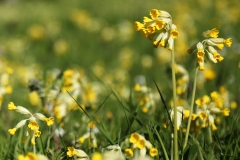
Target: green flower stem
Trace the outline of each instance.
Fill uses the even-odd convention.
[[[154,129],[158,138],[161,145],[162,149],[164,153],[165,159],[168,160],[169,160],[167,153],[162,140],[158,132],[154,126]]]
[[[197,76],[199,68],[198,66],[195,71],[194,83],[193,88],[192,97],[190,109],[190,114],[188,120],[187,129],[184,143],[183,147],[183,151],[184,150],[187,144],[188,140],[188,138],[190,127],[192,116],[193,109],[195,98],[196,88],[197,80]]]
[[[34,143],[33,148],[33,153],[36,154],[36,145]]]
[[[208,141],[210,145],[212,142],[212,133],[211,126],[208,126]]]
[[[202,153],[201,147],[199,143],[195,138],[194,141],[197,145],[199,158],[200,160],[204,160]]]
[[[171,59],[172,73],[173,93],[173,98],[174,114],[174,160],[178,160],[178,140],[177,125],[177,113],[176,98],[176,85],[175,70],[175,60],[174,51],[174,47],[173,47],[171,55]]]

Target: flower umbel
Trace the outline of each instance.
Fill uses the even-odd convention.
[[[151,40],[156,36],[158,36],[157,37],[153,43],[154,47],[158,47],[159,46],[164,47],[168,47],[169,50],[172,50],[173,44],[173,39],[178,37],[178,33],[176,25],[172,24],[172,20],[171,16],[168,12],[160,10],[154,9],[153,8],[150,12],[150,14],[151,18],[145,17],[143,19],[143,23],[136,21],[135,24],[135,28],[136,30],[141,32],[145,37]]]
[[[24,137],[27,136],[31,135],[31,144],[34,145],[35,145],[35,137],[40,137],[41,135],[41,130],[40,132],[39,127],[38,120],[46,121],[47,125],[50,126],[54,123],[54,118],[52,117],[46,118],[43,114],[39,113],[32,114],[31,112],[24,107],[20,106],[15,106],[13,102],[10,102],[8,106],[8,110],[12,111],[16,111],[22,114],[28,115],[31,116],[27,119],[22,120],[19,122],[17,124],[14,128],[8,130],[8,132],[12,135],[14,135],[17,130],[17,129],[23,127],[29,120],[28,127],[29,128],[26,132],[26,136],[25,134]]]
[[[214,122],[217,114],[221,114],[225,116],[229,116],[230,111],[231,110],[222,104],[224,104],[224,100],[222,96],[222,95],[215,91],[210,94],[210,98],[208,95],[204,95],[203,97],[197,99],[195,102],[198,107],[197,108],[197,113],[196,113],[199,117],[199,122],[203,128],[208,127],[206,126],[211,126],[212,130],[217,130],[217,128]],[[225,107],[223,109],[223,106]]]
[[[213,63],[217,63],[222,61],[224,59],[217,50],[222,50],[225,44],[228,47],[230,47],[232,43],[232,39],[230,38],[225,39],[221,38],[217,38],[219,33],[219,32],[215,27],[214,29],[206,31],[203,34],[203,36],[207,38],[201,42],[199,42],[193,45],[187,52],[190,54],[196,52],[197,54],[197,61],[199,65],[199,70],[203,71],[204,69],[204,56],[206,52],[209,58]]]
[[[144,136],[136,132],[134,133],[132,133],[129,139],[128,139],[131,144],[131,146],[130,147],[125,149],[124,152],[126,156],[130,158],[131,157],[137,157],[135,156],[143,157],[147,155],[147,151],[148,151],[150,156],[153,157],[157,156],[158,154],[158,150],[155,148],[153,146],[150,141],[146,140]],[[138,150],[139,152],[139,154],[138,155],[134,154],[136,152],[133,150]]]

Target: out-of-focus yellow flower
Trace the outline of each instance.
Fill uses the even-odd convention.
[[[201,98],[199,98],[194,102],[198,105],[196,113],[200,119],[199,118],[201,126],[202,127],[212,126],[212,130],[217,130],[217,128],[214,122],[215,122],[216,115],[220,113],[225,116],[229,116],[230,112],[229,106],[225,106],[223,105],[224,101],[226,101],[229,99],[223,99],[224,97],[220,94],[224,94],[223,93],[219,94],[218,92],[214,91],[215,92],[211,92],[210,97],[206,95],[205,95]],[[226,88],[221,87],[221,92],[226,92],[225,89]],[[219,123],[219,120],[218,121]]]
[[[177,80],[177,84],[176,91],[178,95],[180,95],[186,92],[188,86],[189,80],[189,76],[188,72],[183,66],[176,64],[174,68],[175,68],[175,71],[176,75],[180,75],[180,76]]]
[[[37,155],[33,154],[35,153],[29,152],[28,152],[26,156],[22,155],[20,155],[18,156],[18,160],[38,160]]]
[[[41,131],[37,130],[35,131],[34,132],[34,136],[36,137],[40,137],[41,133]]]
[[[36,144],[35,140],[35,136],[34,135],[31,139],[31,145],[35,145]]]
[[[78,149],[76,149],[73,147],[67,147],[68,151],[67,152],[68,157],[72,157],[75,156],[77,158],[82,158],[82,160],[89,160],[89,158],[87,154],[82,150]]]
[[[72,69],[68,69],[64,71],[63,74],[64,78],[71,77],[74,75],[74,70]]]
[[[45,30],[43,26],[39,25],[33,25],[29,28],[28,33],[31,39],[36,40],[40,40],[44,38],[45,34]]]
[[[29,93],[29,99],[31,104],[35,106],[39,104],[40,102],[40,98],[37,92],[38,91],[33,91]]]
[[[132,133],[129,139],[130,143],[137,143],[138,142],[140,138],[139,134],[135,133]]]
[[[13,135],[14,135],[17,129],[20,128],[26,124],[26,121],[29,119],[24,119],[26,120],[21,120],[13,129],[9,129],[8,132]]]
[[[6,94],[11,94],[13,90],[11,86],[9,85],[7,85],[5,89],[6,89]]]
[[[49,127],[50,126],[54,123],[54,118],[52,117],[48,117],[50,118],[45,118],[45,121]]]
[[[88,124],[89,128],[93,129],[96,125],[93,121],[90,121]]]
[[[16,110],[18,112],[22,114],[31,114],[27,109],[21,106],[15,106],[13,102],[10,102],[8,106],[8,110],[13,111],[11,110]]]
[[[148,55],[143,55],[141,58],[141,63],[143,67],[147,68],[151,68],[153,63],[153,59],[152,56]]]
[[[18,160],[47,160],[49,159],[45,156],[41,154],[35,154],[31,152],[29,152],[25,155],[27,156],[22,155],[18,155]]]
[[[209,104],[210,102],[210,97],[206,95],[205,95],[201,98],[196,99],[195,103],[199,106],[203,106],[205,104]]]
[[[216,73],[211,69],[205,69],[203,75],[204,73],[204,77],[208,80],[211,80],[215,78],[216,77]]]
[[[158,155],[158,150],[155,148],[150,148],[149,153],[151,157],[154,157]]]
[[[91,160],[103,160],[103,157],[101,153],[97,152],[96,152],[92,155]]]
[[[75,153],[75,149],[72,147],[68,147],[67,150],[68,148],[67,154],[69,157],[73,157]]]
[[[97,142],[96,133],[100,132],[99,131],[94,122],[90,121],[88,124],[87,128],[87,132],[78,139],[78,142],[81,144],[83,144],[86,139],[88,139],[88,143],[89,147],[97,148]]]
[[[207,38],[211,38],[209,37],[213,38],[217,38],[219,33],[219,31],[215,28],[212,29],[204,32],[203,31],[203,36]]]
[[[129,141],[132,145],[132,147],[130,148],[125,149],[125,153],[128,157],[132,157],[134,153],[133,149],[138,149],[139,151],[139,156],[143,157],[144,156],[148,153],[146,152],[149,151],[152,147],[153,149],[153,145],[149,142],[151,141],[146,140],[144,136],[140,135],[141,134],[134,132],[136,133],[132,133],[129,139]]]
[[[236,101],[232,101],[230,105],[232,109],[236,109],[237,107],[237,102]]]
[[[136,96],[134,96],[137,100],[139,104],[139,105],[141,108],[143,113],[148,113],[150,109],[154,109],[155,105],[154,100],[153,101],[154,97],[153,94],[150,88],[145,85],[141,85],[137,83],[136,83],[133,88],[134,92],[135,90],[134,95]]]
[[[18,128],[12,128],[14,129],[9,129],[8,132],[12,135],[14,135],[17,129]]]
[[[126,148],[124,152],[126,156],[130,158],[133,157],[134,154],[133,149],[134,148],[127,148],[127,150]]]
[[[57,40],[54,44],[54,48],[53,46],[54,52],[54,53],[58,55],[62,55],[66,53],[68,51],[69,47],[69,46],[66,40],[59,39],[61,40]]]
[[[229,116],[230,110],[229,108],[226,108],[221,111],[224,116]]]
[[[179,130],[182,123],[182,119],[184,118],[188,118],[190,113],[190,111],[185,109],[181,106],[177,106],[177,130]],[[174,116],[174,111],[175,110],[171,109],[170,114],[172,120],[173,122]]]
[[[8,104],[8,110],[17,110],[17,107],[13,104],[15,103],[11,102]]]
[[[134,91],[140,91],[141,86],[139,85],[141,84],[135,84],[133,88]]]

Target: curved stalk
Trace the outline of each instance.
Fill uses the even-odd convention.
[[[160,143],[163,150],[164,155],[166,160],[169,160],[167,153],[162,140],[158,132],[154,126],[154,129],[158,138]]]
[[[199,68],[197,67],[195,71],[194,83],[193,88],[191,103],[190,110],[190,114],[188,120],[187,129],[184,143],[183,147],[183,151],[184,150],[187,144],[188,140],[188,138],[190,127],[192,116],[193,109],[195,98],[196,89],[197,77],[198,72]]]

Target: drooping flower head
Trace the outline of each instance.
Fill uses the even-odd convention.
[[[153,8],[150,12],[150,14],[151,18],[145,17],[143,19],[143,23],[136,21],[135,24],[135,28],[136,30],[141,32],[145,37],[151,40],[156,36],[157,36],[154,42],[153,43],[154,47],[158,47],[159,46],[164,47],[168,47],[169,50],[172,50],[173,44],[173,39],[178,37],[178,33],[176,25],[172,24],[172,20],[171,16],[168,12],[160,10],[154,9]]]
[[[135,157],[144,157],[148,154],[152,157],[154,157],[158,155],[158,149],[153,146],[153,144],[142,135],[136,132],[134,134],[133,132],[128,140],[130,143],[132,145],[124,150],[125,155],[129,158]],[[137,150],[140,152],[135,152],[135,150]]]
[[[40,120],[45,121],[48,126],[49,126],[53,125],[54,121],[54,118],[52,117],[46,118],[43,114],[39,113],[32,114],[29,110],[24,107],[20,106],[14,106],[16,105],[12,102],[11,101],[8,105],[8,110],[12,111],[16,111],[22,114],[30,116],[29,117],[29,118],[21,120],[21,121],[17,123],[17,125],[13,128],[9,129],[8,131],[11,135],[15,135],[15,132],[20,128],[24,126],[28,121],[28,129],[26,132],[26,137],[23,137],[23,139],[30,135],[31,139],[31,144],[34,145],[35,145],[35,137],[39,137],[41,136],[41,132],[39,128],[39,125],[38,120]]]
[[[199,70],[203,71],[204,69],[204,56],[206,52],[209,58],[213,63],[217,63],[222,61],[224,59],[217,50],[222,50],[225,44],[228,47],[230,47],[232,43],[232,39],[230,38],[225,39],[221,38],[218,38],[219,31],[215,28],[204,32],[203,35],[206,39],[201,42],[196,43],[187,51],[189,54],[193,53],[197,53],[197,61],[199,66]]]

